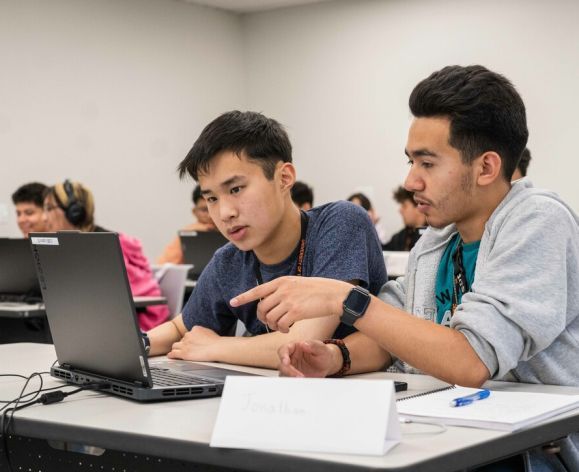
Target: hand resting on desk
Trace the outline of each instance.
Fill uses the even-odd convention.
[[[212,330],[201,326],[194,326],[190,331],[186,332],[180,341],[176,342],[172,345],[172,349],[166,356],[173,359],[181,359],[185,360],[210,362],[216,360],[215,350],[219,348],[219,342],[222,338]]]
[[[332,344],[326,344],[317,340],[307,340],[309,341],[294,342],[283,345],[278,351],[280,362],[279,370],[280,376],[295,377],[325,377],[339,371],[342,361],[342,357],[338,348]]]

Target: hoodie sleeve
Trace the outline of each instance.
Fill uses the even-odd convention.
[[[554,199],[541,196],[532,196],[523,204],[515,206],[503,220],[494,223],[500,227],[489,237],[487,257],[478,262],[472,292],[466,293],[451,322],[451,327],[463,333],[495,379],[500,379],[521,362],[527,361],[550,346],[577,314],[570,302],[569,281],[575,279],[579,257],[579,241],[577,223],[573,214],[561,203]]]

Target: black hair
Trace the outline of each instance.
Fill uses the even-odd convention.
[[[12,194],[12,200],[14,204],[23,203],[32,203],[39,207],[43,207],[44,195],[48,186],[41,183],[36,182],[32,182],[21,186]]]
[[[372,207],[371,203],[367,196],[362,193],[355,193],[348,197],[347,201],[352,201],[355,199],[359,200],[361,205],[366,211],[371,211]]]
[[[467,164],[486,151],[498,152],[502,160],[502,170],[505,180],[510,181],[528,138],[525,107],[522,99],[508,79],[479,65],[464,67],[455,65],[446,67],[432,74],[417,85],[411,93],[409,101],[410,110],[415,117],[447,117],[450,121],[450,131],[449,144],[460,151],[462,160]]]
[[[522,153],[517,167],[524,178],[527,174],[528,167],[531,159],[531,153],[529,149],[525,148]]]
[[[287,134],[282,125],[274,120],[256,112],[249,112],[231,111],[221,115],[206,126],[183,161],[178,166],[179,175],[181,179],[187,174],[191,175],[197,182],[199,175],[208,171],[211,160],[222,151],[229,151],[239,155],[245,153],[249,159],[256,161],[262,168],[267,179],[272,180],[277,162],[292,162],[292,148]]]
[[[202,194],[201,193],[201,187],[198,185],[196,185],[192,193],[192,202],[196,205],[198,201],[203,198]]]
[[[416,204],[413,197],[414,193],[407,190],[404,187],[400,186],[395,190],[393,192],[393,197],[396,202],[400,204],[404,203],[405,201],[410,200],[416,207]]]
[[[300,207],[304,204],[309,203],[312,207],[314,198],[313,189],[305,183],[300,181],[296,181],[291,189],[291,197],[294,203]]]

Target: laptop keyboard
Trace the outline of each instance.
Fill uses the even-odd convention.
[[[216,381],[211,381],[189,375],[180,374],[176,372],[162,369],[152,368],[150,370],[154,386],[166,386],[189,385],[201,385],[214,384]]]

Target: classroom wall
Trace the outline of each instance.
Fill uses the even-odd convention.
[[[406,102],[414,84],[443,65],[481,63],[508,76],[517,86],[527,105],[533,157],[529,174],[536,184],[557,190],[578,210],[579,194],[574,190],[577,171],[573,134],[578,127],[579,32],[574,22],[579,16],[579,2],[572,0],[486,0],[340,0],[240,16],[219,10],[168,0],[1,0],[0,5],[0,173],[0,236],[19,236],[9,196],[18,185],[34,178],[51,184],[67,177],[85,182],[95,193],[99,224],[141,238],[147,255],[154,258],[177,229],[190,221],[190,181],[180,183],[174,170],[205,124],[221,112],[235,108],[259,110],[285,124],[292,138],[299,177],[314,186],[317,204],[346,197],[356,189],[368,192],[390,234],[401,226],[390,192],[403,180],[408,167],[403,152],[410,117]]]
[[[241,22],[237,15],[169,0],[1,0],[0,8],[0,236],[20,237],[15,221],[10,195],[22,183],[35,179],[50,184],[69,178],[86,183],[95,193],[97,222],[107,228],[141,238],[148,256],[155,257],[179,228],[191,222],[191,181],[179,182],[175,169],[207,122],[225,110],[245,107],[243,79],[243,50]]]
[[[247,101],[254,108],[276,117],[288,127],[293,143],[298,177],[314,185],[317,203],[344,198],[358,189],[367,190],[390,234],[402,226],[390,193],[403,180],[408,170],[404,150],[410,117],[407,101],[414,84],[447,64],[482,64],[505,75],[513,81],[526,103],[530,133],[529,145],[533,155],[529,174],[535,184],[556,190],[579,211],[579,194],[576,190],[579,167],[575,150],[575,136],[579,127],[579,79],[579,30],[575,22],[579,16],[579,2],[571,0],[488,0],[484,2],[473,0],[374,0],[338,1],[250,15],[243,18],[247,44]]]

